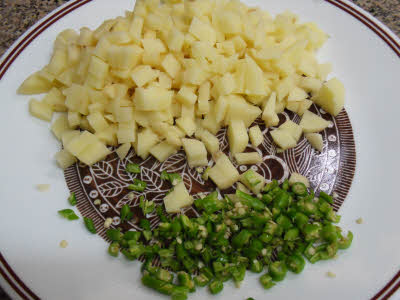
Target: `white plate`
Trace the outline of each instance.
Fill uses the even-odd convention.
[[[139,263],[128,263],[122,259],[112,259],[106,254],[104,241],[98,236],[89,235],[80,222],[67,222],[58,217],[56,211],[67,206],[66,199],[68,192],[62,172],[55,165],[52,159],[59,146],[48,129],[48,125],[29,116],[27,108],[27,97],[17,96],[15,91],[26,76],[37,70],[47,63],[56,34],[66,28],[97,27],[104,19],[120,15],[134,6],[131,0],[91,0],[85,1],[71,1],[48,16],[28,31],[3,57],[0,68],[0,94],[2,98],[0,118],[2,145],[0,153],[3,163],[0,172],[0,221],[0,262],[1,284],[14,299],[137,299],[165,299],[141,286]],[[246,0],[247,5],[258,5],[274,14],[288,9],[300,15],[302,21],[316,21],[331,37],[320,53],[321,60],[333,62],[334,72],[345,84],[347,91],[346,107],[353,125],[357,152],[357,170],[351,190],[340,211],[343,227],[354,231],[355,237],[352,247],[336,260],[307,266],[301,276],[290,274],[286,280],[267,292],[258,285],[257,276],[249,275],[239,290],[228,284],[216,299],[244,299],[248,297],[282,299],[366,299],[378,294],[376,299],[383,299],[400,286],[400,253],[399,214],[400,208],[398,180],[400,161],[397,151],[400,145],[398,114],[400,107],[398,88],[400,73],[400,40],[379,22],[347,1],[307,0],[262,1]],[[34,188],[37,183],[51,183],[50,193],[40,193]],[[204,299],[210,297],[206,290],[191,295],[189,299]],[[59,242],[64,239],[70,244],[66,249],[60,249]],[[325,275],[328,270],[336,273],[337,277],[333,279]],[[357,225],[355,220],[361,216],[365,224]]]

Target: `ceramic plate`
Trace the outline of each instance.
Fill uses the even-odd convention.
[[[400,146],[397,113],[400,109],[397,84],[400,77],[400,40],[377,20],[347,1],[339,0],[304,0],[264,1],[246,0],[246,4],[253,6],[258,5],[274,14],[287,9],[299,14],[301,21],[314,21],[331,37],[319,54],[319,60],[333,62],[334,76],[338,76],[344,83],[347,91],[346,108],[338,117],[332,118],[316,107],[312,107],[313,111],[332,123],[323,133],[325,147],[321,153],[315,153],[303,139],[294,150],[278,154],[267,129],[263,130],[265,139],[258,151],[263,155],[263,163],[252,167],[269,179],[284,180],[290,172],[296,171],[308,176],[314,189],[338,193],[334,206],[342,216],[341,226],[354,232],[355,238],[351,249],[340,253],[339,259],[308,265],[300,277],[289,273],[288,279],[268,291],[262,289],[255,275],[249,274],[239,290],[229,283],[216,299],[244,299],[248,297],[279,299],[375,299],[400,298],[396,291],[400,285],[400,250],[399,220],[400,202],[398,198],[397,175],[400,165],[397,150]],[[121,15],[135,5],[129,0],[84,0],[69,2],[39,22],[15,43],[0,61],[0,94],[3,98],[0,113],[1,137],[3,141],[0,153],[3,163],[0,173],[0,221],[0,283],[11,297],[17,299],[165,299],[140,285],[139,263],[110,258],[107,254],[102,225],[106,217],[113,217],[113,226],[120,226],[118,208],[127,202],[140,215],[137,209],[137,197],[128,198],[126,186],[131,179],[123,170],[127,162],[136,160],[132,153],[121,162],[114,154],[90,168],[80,165],[72,166],[63,173],[54,163],[53,156],[60,146],[48,129],[48,124],[29,116],[27,106],[28,97],[17,96],[15,91],[26,77],[46,64],[51,54],[52,44],[57,34],[65,28],[97,27],[106,19]],[[208,191],[214,187],[186,166],[183,153],[177,153],[161,164],[151,159],[142,162],[142,173],[138,176],[149,184],[147,196],[160,204],[168,187],[158,179],[162,170],[180,172],[192,194]],[[67,207],[66,198],[70,191],[77,192],[79,213],[94,219],[100,235],[89,235],[81,222],[66,222],[57,215],[57,210]],[[50,192],[39,193],[35,186],[42,183],[51,184]],[[190,299],[204,299],[210,296],[205,289],[192,295]],[[227,151],[226,135],[222,130],[218,135],[222,149]],[[299,121],[295,115],[286,113],[281,115],[281,122],[287,119]],[[70,245],[64,249],[59,247],[60,240],[67,240]],[[124,228],[136,228],[136,218]],[[154,227],[158,221],[155,216],[148,216]],[[337,278],[326,277],[328,271],[335,273]],[[364,224],[356,224],[355,220],[362,217]],[[196,210],[188,209],[186,213],[196,215]],[[92,203],[98,199],[102,202],[99,206]]]

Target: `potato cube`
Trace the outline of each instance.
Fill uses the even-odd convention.
[[[217,37],[216,38],[216,33],[213,27],[210,25],[201,21],[201,20],[196,17],[195,16],[192,20],[189,30],[189,32],[199,40],[209,42],[212,46],[216,43]]]
[[[56,76],[62,73],[68,66],[68,58],[66,50],[62,49],[56,49],[54,52],[52,57],[48,66],[48,71],[52,74]]]
[[[223,190],[231,187],[234,183],[238,181],[240,176],[238,172],[229,159],[225,154],[221,153],[216,160],[214,166],[209,170],[208,174],[212,181],[217,185],[219,189]]]
[[[79,126],[81,122],[81,114],[77,112],[69,111],[67,115],[67,117],[70,129],[71,128],[75,128]]]
[[[166,109],[170,107],[172,100],[174,92],[158,87],[151,87],[147,88],[137,88],[135,92],[134,102],[137,110],[144,111],[161,111]]]
[[[317,92],[321,89],[322,85],[322,81],[319,79],[308,77],[302,77],[300,81],[299,86],[303,89],[308,92]]]
[[[213,134],[217,134],[221,127],[221,123],[216,121],[216,115],[215,106],[217,106],[213,103],[211,103],[210,106],[210,110],[208,114],[206,114],[204,118],[201,122],[201,126],[208,130],[209,131]],[[213,102],[215,101],[211,101],[209,102]]]
[[[64,132],[69,130],[69,126],[67,117],[66,115],[62,115],[55,121],[54,121],[51,127],[51,129],[53,133],[57,138],[60,141]]]
[[[149,151],[152,156],[156,158],[159,162],[164,162],[167,158],[176,153],[177,153],[178,149],[175,145],[172,145],[168,143],[165,141],[163,141],[151,148],[151,150]]]
[[[242,23],[240,15],[232,11],[226,10],[222,10],[215,14],[216,18],[216,24],[218,29],[225,34],[237,35],[241,33],[242,31]]]
[[[42,120],[50,122],[52,118],[53,114],[53,112],[52,108],[49,104],[42,102],[39,101],[35,99],[31,99],[29,103],[29,111],[31,115]]]
[[[111,152],[104,144],[99,141],[96,142],[91,144],[86,148],[84,150],[78,157],[79,160],[89,166],[90,166],[106,158]]]
[[[172,80],[167,74],[163,72],[159,72],[158,78],[158,82],[160,87],[166,89],[171,89],[172,87]]]
[[[191,46],[191,50],[190,48],[192,58],[205,58],[209,60],[215,60],[217,55],[217,51],[210,43],[202,41],[195,41]]]
[[[178,74],[180,72],[181,66],[179,62],[175,57],[173,54],[170,53],[166,55],[161,64],[161,65],[165,72],[167,72],[170,77],[174,79]]]
[[[229,122],[228,133],[228,137],[230,148],[230,150],[233,154],[243,152],[246,148],[248,144],[249,140],[246,128],[244,122],[241,120],[232,120]]]
[[[127,155],[128,154],[131,147],[131,143],[124,143],[126,144],[122,144],[117,150],[116,148],[116,152],[118,156],[121,159],[119,160],[123,160]]]
[[[192,88],[187,86],[182,86],[178,93],[176,97],[176,99],[184,105],[192,105],[196,102],[197,98],[197,96],[194,92]]]
[[[299,114],[297,115],[302,116],[303,115],[305,111],[309,109],[313,103],[311,100],[305,99],[305,100],[297,102],[288,102],[286,106],[287,109],[293,112]]]
[[[227,95],[229,106],[226,115],[225,119],[227,124],[231,120],[242,119],[247,129],[258,117],[262,112],[259,107],[253,105],[249,103],[242,97],[238,95]]]
[[[60,90],[56,88],[52,88],[48,93],[43,99],[42,101],[47,104],[51,106],[53,111],[59,112],[63,112],[67,111],[65,104],[65,97],[61,92]]]
[[[79,124],[80,129],[90,131],[88,132],[93,133],[95,132],[93,128],[91,126],[86,116],[83,116],[81,119],[80,126]]]
[[[259,66],[254,62],[254,60],[249,57],[245,58],[246,64],[246,71],[245,76],[246,80],[245,89],[244,93],[247,95],[262,96],[267,96],[267,90],[265,85],[265,81],[264,77],[263,72]]]
[[[189,137],[193,135],[196,129],[196,124],[193,119],[194,118],[184,116],[175,120],[176,124],[185,132],[188,137],[189,135]]]
[[[306,139],[308,140],[312,147],[321,152],[322,152],[324,143],[323,144],[323,139],[321,134],[317,133],[309,133],[305,134]]]
[[[314,133],[322,131],[329,126],[329,122],[308,110],[303,114],[303,116],[301,120],[300,125],[303,129],[303,132],[308,133]]]
[[[180,52],[182,51],[183,43],[184,45],[185,36],[181,31],[175,28],[173,28],[169,33],[168,37],[166,42],[168,47],[170,51],[175,52]]]
[[[218,79],[214,81],[213,91],[214,90],[217,96],[218,97],[230,94],[234,91],[235,85],[235,81],[234,76],[230,73],[226,73],[224,76],[216,78]]]
[[[295,139],[296,143],[298,142],[302,134],[302,127],[290,120],[287,120],[286,122],[282,124],[279,128],[280,130],[284,130],[286,131]]]
[[[257,152],[247,152],[245,153],[236,153],[234,156],[236,161],[239,165],[243,165],[258,164],[262,162],[263,161],[261,155]]]
[[[282,150],[286,150],[292,148],[296,146],[296,141],[289,131],[280,129],[276,129],[272,131],[271,130],[271,135],[274,141]]]
[[[214,108],[215,110],[215,121],[219,123],[223,121],[227,112],[228,108],[228,97],[222,96],[220,97],[219,97]]]
[[[115,123],[104,130],[100,132],[96,132],[95,134],[98,139],[105,144],[111,146],[116,146],[118,145],[118,141],[117,136],[118,127]]]
[[[131,76],[132,79],[138,87],[142,87],[146,84],[154,80],[158,77],[160,71],[152,69],[150,66],[146,65],[141,65],[139,66],[138,66],[132,71]]]
[[[292,173],[289,179],[289,184],[292,185],[295,183],[299,182],[304,184],[307,188],[310,187],[310,184],[308,179],[304,176],[298,173],[294,172],[295,173]]]
[[[98,138],[89,132],[85,131],[72,138],[65,145],[64,143],[64,148],[70,153],[75,156],[79,158],[79,157],[83,152],[83,151],[91,145],[95,144],[99,142]]]
[[[151,129],[147,128],[145,128],[139,132],[137,138],[137,142],[135,143],[136,147],[135,147],[137,155],[141,157],[142,159],[146,159],[149,155],[149,151],[159,142],[159,138]]]
[[[184,71],[183,76],[183,82],[187,84],[196,85],[200,85],[206,81],[209,76],[207,72],[206,72],[201,64],[193,64],[193,65],[189,67]]]
[[[39,75],[39,72],[37,72],[31,75],[26,79],[24,81],[18,89],[17,92],[18,94],[27,95],[39,94],[47,92],[53,87],[52,83],[45,78]]]
[[[240,175],[240,179],[239,180],[249,189],[255,194],[259,194],[261,192],[265,185],[265,178],[260,174],[251,169],[249,169],[244,173]]]
[[[118,128],[117,135],[118,143],[122,144],[127,143],[132,143],[136,141],[136,134],[137,126],[135,121],[132,121],[124,123],[120,123],[118,124]]]
[[[292,90],[291,90],[288,96],[287,101],[290,102],[297,101],[301,101],[307,98],[308,96],[308,95],[304,90],[297,87],[296,87]]]
[[[67,130],[63,132],[61,136],[62,143],[64,147],[73,139],[79,136],[80,135],[80,131],[78,130]]]
[[[257,124],[249,129],[249,137],[251,142],[254,147],[258,147],[261,143],[262,144],[264,138],[260,128]]]
[[[144,23],[144,19],[141,16],[135,15],[130,26],[129,31],[132,38],[135,43],[139,43],[142,37],[142,32]]]
[[[105,130],[109,125],[107,121],[105,119],[103,115],[99,112],[95,112],[90,114],[87,116],[87,119],[91,127],[97,132],[99,132]]]
[[[196,132],[195,135],[197,139],[201,140],[204,144],[207,150],[210,154],[214,154],[218,152],[219,150],[219,141],[217,137],[208,131],[204,129],[199,128]]]
[[[133,107],[118,107],[114,112],[115,120],[118,122],[129,122],[133,120],[134,113],[133,111]]]
[[[333,78],[328,81],[322,85],[322,87],[313,100],[316,104],[320,106],[326,111],[332,115],[337,116],[343,108],[344,105],[345,91],[343,84],[336,78]]]
[[[209,81],[205,81],[199,88],[198,93],[198,103],[197,112],[201,115],[205,114],[209,112],[209,108],[210,92],[211,85]]]
[[[180,181],[173,189],[164,199],[164,203],[165,207],[167,213],[179,213],[182,208],[192,205],[193,201],[193,198],[192,198],[187,190],[183,181]]]
[[[275,109],[276,103],[276,92],[272,92],[265,105],[264,110],[262,115],[262,119],[263,119],[266,125],[266,127],[277,126],[279,123],[279,118],[276,112],[276,107]]]
[[[204,144],[200,141],[195,139],[191,139],[183,138],[182,141],[183,147],[186,154],[189,166],[189,167],[193,168],[194,167],[205,166],[208,164],[207,155],[207,151]]]
[[[122,46],[111,45],[108,49],[107,54],[107,60],[112,68],[119,69],[131,69],[137,65],[140,61],[142,57],[143,53],[143,49],[136,45],[132,45]]]
[[[328,74],[332,72],[332,65],[329,63],[324,63],[326,64],[321,64],[318,66],[317,75],[320,80],[325,81],[328,75]]]
[[[90,62],[88,70],[88,76],[94,78],[94,80],[90,81],[90,86],[96,89],[100,89],[104,88],[105,81],[107,76],[108,76],[109,70],[109,65],[102,60],[95,56],[91,56]]]
[[[77,45],[82,46],[93,46],[95,42],[94,39],[93,35],[93,31],[86,27],[84,27],[80,29],[80,35],[77,41]]]
[[[63,169],[65,169],[71,166],[77,161],[75,157],[67,151],[66,150],[62,150],[58,152],[57,152],[55,156],[56,161],[58,166]]]
[[[90,100],[88,90],[89,90],[87,87],[75,84],[72,85],[72,86],[65,90],[64,89],[64,93],[66,96],[65,104],[68,109],[74,111],[78,112],[84,115],[88,115],[88,106],[90,102]]]

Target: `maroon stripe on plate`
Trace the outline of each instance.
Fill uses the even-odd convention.
[[[71,7],[67,7],[59,11],[60,14],[56,14],[42,24],[43,27],[40,26],[32,32],[20,43],[18,45],[8,56],[6,60],[4,61],[2,65],[4,64],[4,68],[0,73],[0,81],[8,69],[15,60],[28,45],[38,36],[49,27],[66,15],[76,9],[92,1],[93,0],[84,0],[80,1],[74,3]],[[23,45],[23,41],[27,42]]]
[[[10,66],[26,47],[38,36],[49,27],[63,17],[74,10],[92,1],[93,0],[80,0],[67,5],[35,28],[25,38],[20,41],[6,57],[0,67],[0,80],[2,78]],[[366,16],[356,9],[341,0],[324,0],[343,10],[357,19],[373,31],[400,57],[400,47],[399,43],[372,19]],[[22,299],[30,299],[22,292],[24,291],[34,299],[39,299],[22,281],[15,273],[0,253],[0,260],[11,276],[19,286],[17,286],[0,265],[0,273],[17,294],[21,296]],[[400,281],[397,280],[400,278],[400,270],[371,300],[383,299],[387,299],[395,293],[400,287]]]
[[[366,16],[359,12],[349,5],[345,3],[340,0],[324,0],[329,3],[343,10],[357,19],[377,34],[380,38],[384,40],[389,47],[400,57],[400,45],[388,34],[381,28],[379,26],[374,20],[370,19]]]

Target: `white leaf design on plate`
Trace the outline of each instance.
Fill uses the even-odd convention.
[[[122,208],[122,206],[127,204],[132,207],[134,207],[138,205],[140,196],[141,194],[135,191],[130,191],[130,192],[120,199],[116,205],[116,208]],[[131,199],[131,196],[128,195],[131,193],[135,196],[133,197],[135,198]]]
[[[190,176],[185,172],[182,176],[183,180],[183,183],[184,181],[186,187],[189,192],[190,193],[191,193],[192,187],[192,180]]]
[[[181,173],[181,171],[185,168],[186,164],[186,157],[184,153],[180,152],[175,154],[171,156],[165,161],[161,164],[160,171],[174,172]]]
[[[196,171],[196,168],[192,168],[188,167],[188,171],[187,171],[191,177],[199,183],[202,184],[204,184],[204,180],[202,178],[202,174],[200,174],[200,173]]]
[[[157,204],[162,205],[163,203],[163,201],[166,195],[166,193],[159,193],[161,194],[157,194],[154,198],[153,196],[152,199],[148,199],[148,200],[152,200],[153,201]]]
[[[91,170],[95,177],[99,178],[100,179],[107,179],[113,175],[113,168],[111,164],[107,161],[103,160],[95,164],[91,167]]]
[[[163,182],[161,179],[160,174],[150,169],[142,167],[141,172],[141,180],[145,181],[147,183],[147,187],[146,189],[151,191],[153,192],[157,191],[161,191],[163,190],[162,188]]]
[[[123,184],[118,181],[109,181],[107,182],[102,184],[98,186],[100,193],[105,197],[114,197],[119,195],[123,190],[126,185]]]
[[[118,160],[117,171],[118,178],[122,180],[123,181],[130,183],[132,182],[133,176],[127,172],[126,171],[126,164],[123,162]]]

